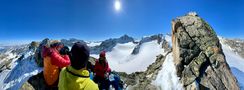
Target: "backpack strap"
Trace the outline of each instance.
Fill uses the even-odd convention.
[[[74,76],[85,78],[89,78],[91,76],[85,76],[77,74],[76,74],[72,72],[67,68],[66,67],[66,71]]]

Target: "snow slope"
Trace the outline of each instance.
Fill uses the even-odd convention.
[[[240,56],[234,52],[233,52],[231,47],[226,44],[224,44],[224,40],[222,38],[221,42],[223,51],[225,55],[227,63],[228,63],[230,67],[232,72],[237,79],[242,90],[244,90],[244,76],[243,78],[244,74],[244,59]]]
[[[97,46],[101,44],[101,42],[88,42],[87,40],[87,44],[90,48],[91,47]]]
[[[137,45],[131,42],[123,44],[118,44],[113,48],[111,52],[107,52],[107,59],[110,66],[112,70],[118,71],[121,72],[132,73],[138,71],[145,71],[149,65],[156,61],[156,56],[160,54],[164,54],[163,50],[160,43],[159,45],[155,39],[154,41],[148,42],[142,44],[138,54],[134,55],[131,55],[131,53],[135,47]],[[94,55],[94,54],[90,56],[92,56],[98,58],[98,55]]]
[[[0,73],[0,90],[4,90],[6,89],[11,90],[15,90],[20,88],[24,82],[26,82],[28,79],[30,77],[37,74],[38,73],[42,71],[42,68],[39,68],[36,64],[33,57],[32,56],[34,53],[31,51],[29,51],[24,54],[24,58],[22,60],[18,60],[17,58],[12,61],[11,66],[11,70],[4,70],[4,71]]]
[[[158,75],[157,76],[156,80],[151,83],[154,85],[155,85],[161,89],[159,90],[183,90],[183,87],[179,80],[179,76],[178,78],[176,74],[176,69],[174,68],[176,68],[174,64],[173,59],[172,53],[171,53],[167,55],[165,60],[163,64],[163,68],[160,70]]]
[[[176,74],[175,64],[174,66],[173,61],[172,54],[169,54],[166,58],[164,62],[162,70],[159,73],[155,81],[151,83],[159,87],[163,90],[183,90],[182,86],[179,81],[179,79]],[[220,41],[222,45],[222,48],[226,58],[226,60],[230,67],[232,72],[237,79],[240,86],[241,90],[244,90],[244,59],[236,53],[232,51],[233,49],[231,47],[224,43],[224,39],[220,38]],[[165,37],[166,41],[171,41],[171,38],[167,36]],[[170,42],[168,43],[172,45],[172,43]]]
[[[168,42],[171,47],[172,45],[172,38],[171,40],[172,36],[168,35],[164,35],[166,36],[164,37],[167,42]]]
[[[157,89],[162,90],[183,90],[183,87],[179,80],[179,77],[177,77],[176,72],[176,68],[174,64],[173,59],[172,53],[169,53],[166,57],[161,70],[159,72],[156,78],[157,79],[153,81],[152,84],[160,88]],[[171,47],[172,45],[172,40],[170,35],[165,35],[164,39],[168,42]]]

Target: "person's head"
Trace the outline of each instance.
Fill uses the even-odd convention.
[[[104,61],[106,60],[106,53],[107,52],[104,51],[100,52],[99,59],[99,60],[103,62]]]
[[[89,59],[90,51],[88,46],[84,43],[80,42],[76,42],[73,46],[71,50],[71,66],[76,69],[78,70],[86,67],[87,64]]]
[[[60,42],[57,42],[50,45],[51,48],[54,48],[59,51],[64,47],[64,44]]]

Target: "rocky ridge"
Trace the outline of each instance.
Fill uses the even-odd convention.
[[[173,20],[172,23],[172,40],[173,56],[177,71],[177,75],[180,77],[180,81],[182,82],[186,90],[208,89],[215,90],[239,90],[240,88],[239,87],[236,79],[233,75],[228,64],[227,63],[225,59],[225,55],[223,53],[221,45],[218,38],[216,34],[210,25],[201,18],[195,13],[190,13],[185,16],[179,17]]]
[[[98,54],[102,51],[104,50],[104,51],[108,52],[112,50],[114,46],[115,48],[116,44],[120,43],[121,44],[122,44],[130,42],[134,42],[134,38],[131,37],[127,35],[124,35],[119,38],[111,38],[104,41],[98,46],[91,47],[91,52],[89,53],[94,54]]]

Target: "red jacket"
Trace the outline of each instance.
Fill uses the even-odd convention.
[[[63,55],[65,56],[60,55],[59,53],[56,49],[52,48],[44,48],[42,53],[43,53],[44,64],[43,73],[45,81],[47,84],[48,85],[54,85],[54,83],[58,80],[60,68],[68,66],[70,64],[70,60],[68,55]]]
[[[106,61],[105,66],[100,63],[99,64],[99,60],[96,60],[95,67],[94,68],[94,72],[97,74],[95,75],[101,78],[105,78],[105,73],[107,73],[111,72],[111,70],[107,62]]]
[[[59,53],[56,49],[52,48],[42,48],[44,49],[43,52],[43,57],[50,56],[51,60],[51,63],[54,65],[58,66],[59,68],[66,67],[66,66],[70,65],[70,60],[68,55],[63,55],[63,56],[59,54]]]

